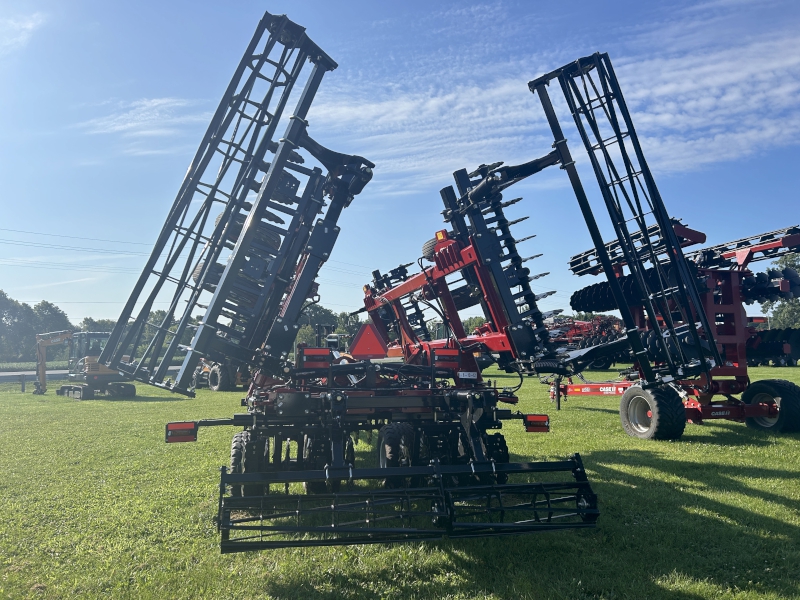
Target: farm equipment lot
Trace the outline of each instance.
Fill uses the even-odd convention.
[[[800,596],[800,434],[773,436],[732,422],[714,421],[702,426],[688,425],[680,442],[654,442],[628,437],[619,425],[619,397],[573,397],[557,413],[548,398],[548,388],[531,377],[519,392],[522,412],[550,413],[552,433],[530,435],[513,426],[504,429],[513,460],[558,459],[579,450],[602,506],[597,528],[517,537],[407,544],[278,550],[222,556],[212,520],[217,508],[219,466],[228,463],[228,443],[233,431],[226,427],[203,429],[194,447],[164,443],[164,422],[228,416],[238,410],[242,392],[214,393],[201,389],[194,400],[149,387],[139,399],[75,401],[69,398],[20,394],[18,384],[0,384],[0,597],[305,598],[772,598]],[[800,384],[800,369],[752,368],[753,380],[784,378]],[[375,456],[375,443],[361,437],[355,452]],[[487,377],[517,379],[488,368]],[[609,378],[615,373],[586,373],[589,379]]]

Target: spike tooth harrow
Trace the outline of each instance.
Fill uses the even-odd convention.
[[[443,465],[434,460],[427,468],[418,466],[375,469],[328,469],[316,471],[233,474],[224,469],[221,474],[218,525],[222,538],[222,553],[283,547],[406,542],[448,538],[501,536],[569,528],[592,527],[598,515],[597,500],[587,481],[579,454],[567,460],[538,463]],[[241,485],[279,487],[302,481],[339,481],[338,477],[350,483],[346,491],[311,495],[274,492],[250,496],[232,496],[227,491]],[[524,477],[543,473],[572,473],[573,481],[496,483],[500,477]],[[404,479],[428,481],[426,486],[392,488],[363,486],[365,482]],[[466,484],[455,482],[465,477],[474,481]]]

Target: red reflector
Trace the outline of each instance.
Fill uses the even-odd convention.
[[[196,422],[175,422],[166,424],[166,431],[165,440],[167,443],[188,442],[192,442],[197,440],[197,434],[198,426]]]
[[[303,356],[309,356],[322,357],[320,356],[329,357],[331,352],[329,348],[320,348],[308,347],[303,349]]]
[[[528,414],[524,416],[524,424],[527,432],[549,432],[549,417],[546,415]]]

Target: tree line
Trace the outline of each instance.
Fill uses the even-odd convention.
[[[65,312],[53,303],[44,300],[32,306],[9,297],[4,291],[0,289],[0,362],[35,361],[36,354],[35,345],[36,334],[66,330],[101,331],[112,331],[116,321],[106,319],[97,320],[87,317],[76,325],[72,324]],[[65,352],[65,348],[53,349],[53,359],[67,358],[59,355]]]
[[[0,289],[0,362],[35,361],[35,335],[41,333],[68,330],[78,331],[111,332],[117,321],[110,319],[94,319],[88,316],[76,324],[71,323],[66,313],[52,302],[44,300],[32,306],[26,303],[15,300]],[[353,338],[363,323],[358,316],[345,312],[337,313],[318,304],[313,304],[306,309],[301,317],[297,341],[313,345],[316,341],[316,328],[318,324],[334,327],[334,332]],[[794,327],[800,329],[800,297],[762,304],[762,311],[770,316],[770,328],[777,329]],[[773,263],[779,268],[792,268],[800,272],[800,254],[786,254]],[[463,322],[468,334],[485,321],[480,317],[471,317]],[[152,311],[149,321],[153,323],[161,323],[167,314],[163,311]],[[52,360],[64,359],[65,348],[53,348]],[[147,343],[155,332],[155,327],[147,326],[143,343]],[[594,316],[579,314],[576,318]],[[435,327],[437,323],[431,323],[428,327]]]

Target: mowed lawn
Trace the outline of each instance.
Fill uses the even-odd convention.
[[[217,501],[219,467],[227,463],[233,427],[202,429],[198,443],[166,445],[163,440],[166,421],[229,416],[241,410],[239,393],[214,394],[203,390],[192,400],[141,385],[137,400],[76,401],[55,396],[55,381],[45,397],[19,393],[17,385],[0,384],[0,597],[269,598],[673,598],[800,598],[800,435],[773,436],[724,420],[703,426],[689,425],[679,442],[646,442],[626,437],[618,421],[618,397],[571,398],[558,413],[548,399],[546,387],[529,378],[521,392],[521,411],[550,413],[553,430],[548,434],[526,434],[517,420],[505,431],[514,460],[556,459],[580,451],[600,501],[601,515],[596,530],[548,532],[531,536],[380,546],[292,549],[221,556],[213,522]],[[789,378],[800,384],[800,369],[757,368],[750,373],[754,379]],[[357,448],[362,455],[375,450],[363,438]]]

